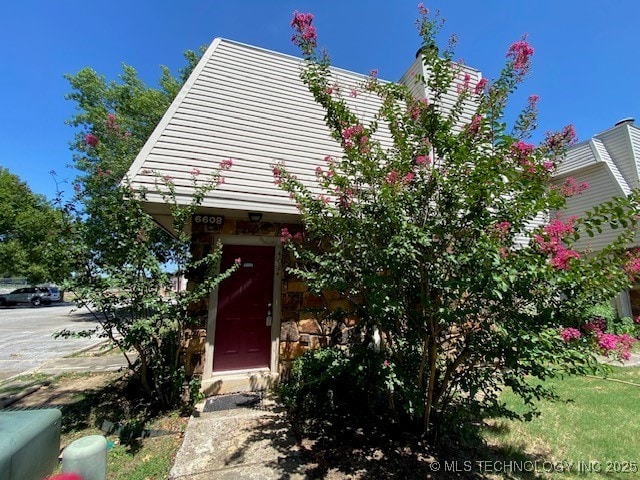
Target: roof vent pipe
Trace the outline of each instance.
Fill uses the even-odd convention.
[[[626,117],[617,122],[616,122],[614,126],[618,126],[624,124],[634,124],[635,119],[632,117]]]

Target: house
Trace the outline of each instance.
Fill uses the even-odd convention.
[[[201,374],[203,391],[208,394],[262,388],[276,379],[284,364],[307,348],[325,344],[336,328],[343,333],[354,324],[347,314],[343,323],[326,332],[318,321],[317,312],[322,306],[348,311],[350,305],[334,292],[324,292],[321,297],[312,295],[303,283],[287,275],[286,268],[291,260],[283,250],[279,236],[283,226],[292,231],[300,228],[298,211],[293,202],[273,181],[273,166],[281,162],[304,183],[314,186],[316,166],[324,165],[325,156],[342,156],[341,146],[331,136],[324,122],[324,110],[317,104],[299,77],[302,59],[223,39],[215,39],[212,43],[130,168],[128,178],[135,189],[148,189],[145,208],[161,226],[171,231],[171,217],[162,196],[155,191],[156,174],[169,177],[176,186],[177,201],[188,205],[194,192],[192,183],[194,172],[211,173],[224,159],[231,159],[234,167],[224,172],[225,182],[207,195],[192,222],[192,240],[195,254],[207,253],[218,240],[223,244],[222,268],[229,266],[237,257],[241,259],[240,269],[220,286],[199,308],[200,328],[193,332],[187,348],[187,361],[193,372]],[[361,88],[367,76],[335,68],[330,71],[342,95],[364,123],[372,120],[380,105],[379,98]],[[415,81],[416,74],[425,72],[419,55],[401,79],[417,98],[426,98],[425,86]],[[376,135],[383,147],[392,145],[389,133],[383,126]],[[481,79],[480,72],[461,66],[473,86]],[[453,105],[457,97],[455,87],[445,99]],[[474,108],[468,104],[465,111],[470,119]]]
[[[593,207],[613,198],[627,196],[632,190],[640,187],[640,130],[631,118],[620,120],[611,128],[571,147],[566,157],[560,165],[554,177],[554,182],[559,185],[571,176],[578,182],[586,182],[590,187],[582,193],[567,199],[566,209],[562,214],[568,216],[574,215],[581,216]],[[593,237],[583,236],[577,241],[574,248],[578,250],[597,252],[618,237],[619,231],[603,224],[601,233]],[[640,313],[640,285],[637,285],[628,292],[623,292],[616,300],[618,315],[636,318]]]

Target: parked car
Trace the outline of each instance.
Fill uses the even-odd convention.
[[[44,288],[48,289],[51,295],[50,298],[52,302],[58,302],[63,300],[63,293],[60,289],[56,287],[49,286]]]
[[[9,306],[21,303],[30,303],[34,306],[47,305],[51,304],[51,293],[48,288],[38,287],[26,287],[15,290],[10,293],[0,295],[0,306]]]

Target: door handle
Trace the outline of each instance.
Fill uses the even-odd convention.
[[[271,310],[272,305],[270,302],[268,305],[268,310],[266,318],[266,326],[268,326],[268,327],[272,325],[272,308]]]

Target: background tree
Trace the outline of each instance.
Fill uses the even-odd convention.
[[[29,283],[60,282],[67,278],[70,272],[70,266],[64,251],[66,247],[64,234],[57,228],[61,223],[63,212],[50,204],[44,196],[34,194],[24,182],[4,168],[0,168],[0,276],[25,276]]]
[[[306,58],[301,77],[326,113],[326,123],[344,151],[343,158],[327,158],[326,167],[317,169],[320,196],[287,172],[286,165],[274,165],[275,180],[298,202],[305,229],[305,242],[298,242],[286,231],[282,236],[299,260],[293,272],[306,280],[313,291],[336,290],[351,300],[360,318],[360,335],[351,336],[347,347],[306,355],[295,367],[285,397],[290,405],[312,416],[340,407],[362,412],[369,407],[382,408],[397,421],[431,433],[462,423],[471,416],[501,409],[499,393],[506,385],[531,405],[535,399],[553,394],[534,381],[563,373],[586,372],[592,364],[592,340],[579,333],[580,312],[587,306],[605,302],[629,285],[631,272],[639,261],[625,251],[639,220],[638,193],[604,204],[582,218],[564,218],[559,214],[567,196],[579,194],[588,187],[570,179],[558,188],[551,185],[551,177],[568,146],[576,140],[572,126],[550,135],[538,146],[528,143],[536,124],[537,97],[533,97],[509,130],[503,114],[509,96],[528,74],[533,48],[523,39],[509,47],[506,64],[496,80],[471,83],[462,66],[453,62],[452,42],[445,49],[434,48],[440,23],[421,6],[419,23],[426,78],[418,77],[429,93],[427,100],[414,98],[407,87],[368,79],[359,90],[377,95],[382,105],[375,119],[367,124],[353,112],[334,84],[326,54],[316,54],[316,34],[311,13],[293,15],[294,40]],[[620,238],[602,251],[588,255],[571,247],[579,235],[594,235],[604,222],[621,228]],[[382,124],[389,128],[394,145],[387,149],[374,139]],[[459,95],[456,105],[446,105],[446,95],[453,91]],[[546,216],[547,224],[534,230],[533,224]],[[465,104],[475,106],[472,116],[464,115]],[[577,330],[578,336],[567,335],[567,328]],[[379,399],[388,398],[384,408]]]
[[[145,192],[134,192],[123,177],[137,154],[162,117],[200,57],[193,52],[186,52],[187,65],[176,78],[163,66],[158,88],[147,87],[132,67],[124,66],[120,80],[109,82],[88,67],[68,78],[73,90],[67,97],[76,103],[78,112],[68,123],[78,129],[72,144],[74,164],[82,173],[74,182],[75,201],[66,208],[73,213],[77,223],[75,249],[70,252],[76,269],[68,287],[75,293],[77,305],[92,312],[100,326],[94,330],[107,337],[128,356],[131,371],[140,379],[142,387],[156,406],[167,408],[179,402],[187,377],[183,363],[182,350],[187,330],[194,325],[189,313],[189,304],[202,300],[219,282],[234,270],[213,275],[213,269],[220,256],[220,247],[197,263],[192,259],[187,228],[191,215],[208,190],[216,186],[220,177],[218,171],[207,177],[194,170],[195,195],[191,205],[182,208],[175,203],[174,186],[170,179],[157,178],[157,184],[171,210],[177,237],[168,236],[142,209]],[[189,268],[205,271],[204,279],[194,290],[164,295],[171,290],[171,276],[184,276]],[[137,353],[136,361],[128,355],[132,350]],[[227,162],[219,168],[228,169],[232,164]]]

